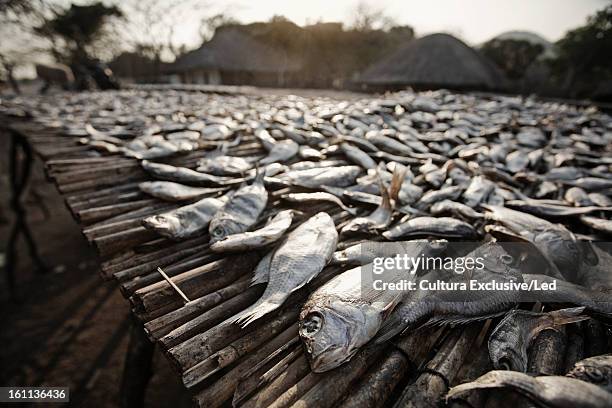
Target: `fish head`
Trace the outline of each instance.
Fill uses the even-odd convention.
[[[143,225],[147,228],[154,230],[163,235],[169,234],[173,234],[180,230],[181,226],[179,221],[177,217],[167,216],[161,214],[148,217],[142,220]]]
[[[508,370],[513,371],[526,372],[528,359],[527,348],[524,343],[521,334],[521,328],[519,323],[511,322],[512,314],[508,314],[498,325],[493,331],[490,336],[488,342],[489,355],[494,368],[498,370]]]
[[[216,222],[211,222],[209,229],[210,238],[210,242],[213,243],[221,240],[231,235],[238,233],[243,232],[240,224],[231,219],[223,219]]]
[[[579,246],[570,233],[564,234],[565,230],[547,229],[535,235],[534,240],[534,244],[558,267],[560,271],[565,277],[569,277],[575,274],[579,261],[582,257],[582,253]]]
[[[309,302],[301,312],[299,327],[299,334],[305,345],[311,367],[314,372],[323,372],[333,369],[350,360],[362,346],[372,339],[382,324],[382,315],[368,304],[351,302],[336,298],[328,299],[324,303],[314,302]]]
[[[475,259],[479,258],[483,265],[482,270],[489,273],[493,273],[505,276],[514,276],[521,277],[521,272],[517,267],[518,261],[511,255],[499,244],[495,242],[489,242],[478,247],[468,256]]]
[[[521,348],[515,348],[515,344],[505,343],[493,344],[489,342],[490,357],[494,368],[500,370],[504,370],[526,372],[526,365],[528,357],[526,352]]]

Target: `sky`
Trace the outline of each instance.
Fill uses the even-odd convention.
[[[513,30],[523,30],[534,31],[550,41],[556,41],[569,29],[582,25],[587,17],[611,2],[607,0],[375,0],[366,3],[373,7],[381,9],[398,23],[404,25],[411,25],[419,36],[440,31],[452,33],[472,45],[479,44],[503,32]],[[339,21],[348,23],[359,1],[351,0],[238,0],[227,2],[211,1],[212,7],[225,12],[242,22],[265,21],[274,15],[283,15],[299,25],[320,21]],[[194,46],[197,41],[197,28],[189,24],[185,24],[176,31],[176,40]]]

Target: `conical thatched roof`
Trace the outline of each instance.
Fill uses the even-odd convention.
[[[227,71],[278,72],[290,71],[299,69],[299,64],[292,58],[280,50],[263,43],[237,27],[226,27],[217,30],[213,38],[197,49],[179,57],[173,67],[174,71],[179,71],[197,68],[204,69],[215,69]]]
[[[442,87],[460,89],[496,89],[501,87],[503,83],[503,77],[485,57],[458,39],[450,35],[438,33],[426,36],[411,42],[392,53],[367,69],[360,78],[367,85],[395,87],[408,85],[423,88],[435,88]]]

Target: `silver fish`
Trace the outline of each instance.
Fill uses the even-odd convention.
[[[167,201],[176,202],[189,200],[202,197],[206,195],[214,194],[228,189],[224,187],[213,188],[197,187],[192,187],[173,182],[165,181],[154,181],[152,182],[145,182],[139,183],[139,189],[143,192],[154,197]]]
[[[269,151],[268,155],[259,161],[259,165],[264,165],[279,162],[284,162],[292,158],[298,153],[299,149],[299,145],[290,139],[286,139],[279,142],[275,143]]]
[[[461,194],[465,188],[461,186],[452,186],[448,187],[445,187],[439,190],[433,190],[429,191],[422,196],[415,205],[417,209],[425,210],[427,209],[436,202],[441,201],[447,199],[452,200],[456,200]]]
[[[355,180],[362,170],[359,166],[341,166],[337,167],[319,167],[303,170],[295,170],[287,172],[278,178],[291,184],[312,188],[318,188],[322,185],[337,187],[345,187],[354,184]]]
[[[527,370],[528,356],[527,352],[532,342],[542,331],[559,327],[563,325],[588,319],[590,317],[582,315],[584,307],[558,310],[547,313],[539,313],[522,310],[514,310],[508,313],[498,324],[491,333],[488,342],[489,355],[494,368],[524,372]]]
[[[148,229],[154,230],[161,235],[176,240],[185,239],[199,235],[204,234],[208,225],[213,217],[226,203],[230,198],[230,193],[220,198],[205,198],[195,203],[164,213],[147,217],[142,220],[143,226]]]
[[[602,207],[612,207],[612,199],[609,197],[601,193],[592,193],[588,194],[588,196],[589,200],[590,199],[593,204]]]
[[[477,236],[477,233],[473,226],[465,222],[449,217],[432,217],[424,216],[410,219],[397,225],[382,234],[384,237],[390,240],[401,238],[419,236],[435,236],[445,238],[455,237],[460,238],[473,238]]]
[[[574,237],[564,226],[551,223],[535,216],[503,207],[482,205],[487,211],[486,218],[493,220],[512,231],[517,237],[532,243],[548,262],[553,275],[574,282],[580,260],[581,253]]]
[[[251,163],[242,157],[221,155],[213,157],[200,159],[197,164],[197,171],[219,176],[236,175],[242,175],[253,167]]]
[[[579,187],[589,192],[602,190],[612,188],[612,180],[596,177],[583,177],[578,179],[572,180],[564,180],[563,183],[569,185]]]
[[[211,124],[205,126],[201,131],[202,139],[209,140],[223,140],[227,139],[233,135],[233,131],[229,129],[226,125],[222,124]]]
[[[448,290],[421,290],[420,285],[418,290],[406,292],[401,304],[397,307],[381,329],[376,342],[385,341],[428,318],[428,324],[451,323],[463,323],[475,320],[479,320],[503,313],[515,305],[520,297],[516,292],[506,291]],[[523,282],[521,272],[514,266],[515,260],[498,243],[490,242],[476,248],[463,259],[480,259],[482,264],[468,268],[460,275],[458,271],[432,270],[428,271],[418,279],[427,282],[443,281],[449,284],[458,283],[465,283],[469,280],[474,280],[480,283],[495,282]]]
[[[374,337],[380,328],[386,316],[396,305],[402,296],[402,291],[376,290],[369,283],[375,279],[371,265],[357,267],[340,274],[315,291],[304,305],[300,314],[299,334],[306,348],[313,372],[322,372],[330,370],[350,360],[360,348]],[[404,246],[396,242],[397,249],[387,248],[387,253],[404,253],[411,257],[416,257],[431,251],[427,241],[413,241]],[[385,282],[397,282],[415,277],[408,270],[395,270],[385,274]]]
[[[260,229],[250,232],[230,235],[213,243],[210,247],[212,251],[217,252],[244,251],[255,249],[277,242],[290,227],[293,219],[294,210],[285,210],[272,217],[266,225]]]
[[[299,203],[311,201],[323,201],[332,202],[351,214],[354,215],[357,213],[357,209],[348,207],[336,196],[330,193],[324,192],[316,192],[312,193],[291,193],[282,195],[281,198],[286,200],[290,202]]]
[[[324,159],[323,155],[320,151],[308,146],[299,146],[298,155],[299,153],[300,158],[308,160],[315,159],[319,160]]]
[[[431,214],[438,216],[444,214],[451,214],[458,217],[469,220],[481,219],[484,218],[484,214],[476,211],[474,209],[467,205],[449,200],[443,200],[432,205],[430,209]]]
[[[366,140],[370,141],[372,143],[380,149],[392,154],[407,155],[411,155],[413,152],[413,150],[404,144],[397,140],[390,137],[384,135],[379,131],[368,131],[365,136]]]
[[[494,190],[495,186],[492,182],[481,176],[473,177],[471,182],[463,194],[464,201],[467,206],[471,207],[475,207],[486,200],[490,193]]]
[[[348,143],[341,143],[340,148],[350,161],[366,169],[375,169],[377,165],[375,161],[366,153],[358,148]]]
[[[582,215],[598,211],[612,211],[612,206],[608,207],[597,207],[593,206],[581,207],[571,207],[563,205],[550,204],[543,200],[512,200],[505,203],[508,207],[514,208],[520,211],[532,214],[541,217],[561,217]]]
[[[565,193],[564,197],[566,201],[573,205],[578,207],[589,206],[593,205],[592,201],[589,198],[586,192],[582,189],[578,187],[570,187]]]
[[[184,167],[177,167],[165,164],[151,162],[144,160],[140,163],[143,169],[156,178],[163,180],[197,185],[208,184],[227,185],[240,183],[244,180],[227,177],[216,176],[198,172]]]
[[[605,219],[589,216],[584,215],[579,218],[584,224],[591,228],[609,235],[612,235],[612,220]]]
[[[406,169],[397,165],[393,174],[393,178],[388,191],[383,185],[379,178],[379,185],[382,196],[382,201],[375,211],[365,217],[357,217],[349,221],[340,231],[344,234],[354,232],[369,232],[374,230],[386,228],[392,222],[393,211],[398,195],[406,173]]]
[[[446,397],[446,401],[451,400],[473,390],[485,389],[506,388],[516,391],[538,405],[553,408],[577,407],[592,408],[606,408],[612,406],[612,394],[595,385],[573,378],[558,376],[545,376],[533,377],[526,374],[514,371],[490,371],[472,382],[461,384],[451,388]]]
[[[215,215],[211,221],[209,227],[209,231],[211,238],[211,244],[231,235],[245,232],[255,224],[266,206],[268,198],[268,194],[263,183],[264,174],[262,171],[256,178],[251,185],[242,187],[236,191],[231,200],[226,203]]]
[[[261,298],[254,304],[231,320],[244,327],[281,306],[290,294],[310,282],[325,266],[329,261],[336,247],[338,236],[333,220],[327,213],[320,212],[306,221],[289,234],[286,239],[268,260],[269,267],[257,268],[269,274],[267,286]],[[260,282],[266,280],[259,275],[253,277],[253,282]]]

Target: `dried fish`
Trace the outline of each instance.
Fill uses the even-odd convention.
[[[604,355],[591,357],[577,362],[571,370],[565,375],[568,377],[591,383],[600,387],[607,391],[612,393],[612,355],[608,354]]]
[[[472,382],[461,384],[450,389],[446,397],[447,401],[473,390],[499,388],[506,388],[516,391],[538,405],[554,408],[571,407],[577,407],[604,408],[612,405],[612,394],[595,385],[572,378],[557,376],[548,376],[532,377],[526,374],[514,371],[491,371]]]
[[[344,234],[354,232],[369,232],[373,230],[386,228],[392,221],[393,210],[402,184],[406,173],[406,169],[397,166],[394,171],[392,181],[388,191],[384,187],[381,180],[379,178],[379,185],[382,196],[382,202],[373,213],[365,217],[357,217],[348,222],[340,231]]]
[[[348,143],[341,143],[340,147],[342,151],[347,157],[350,161],[360,166],[365,169],[375,169],[377,165],[375,161],[366,153],[358,148]]]
[[[609,235],[612,235],[612,220],[605,219],[589,216],[584,215],[579,218],[584,224],[591,228]]]
[[[216,176],[198,172],[184,167],[176,167],[171,165],[151,162],[144,160],[141,163],[143,169],[156,178],[162,180],[198,185],[205,185],[209,184],[224,185],[239,184],[244,180],[227,177]]]
[[[180,240],[204,234],[208,225],[213,217],[231,198],[231,193],[219,198],[205,198],[195,203],[164,213],[147,217],[142,220],[143,225],[147,228],[155,231],[161,235],[176,240]]]
[[[253,167],[251,163],[244,158],[231,156],[221,155],[200,159],[198,162],[196,171],[221,176],[242,175]]]
[[[381,327],[384,319],[402,297],[402,291],[376,290],[366,283],[375,280],[371,265],[351,269],[337,276],[317,290],[311,295],[300,313],[299,334],[305,345],[313,372],[323,372],[334,368],[351,359],[359,349],[373,338]],[[411,241],[406,247],[398,244],[397,253],[405,253],[409,256],[416,257],[435,251],[436,247],[430,247],[428,241]],[[415,275],[406,270],[394,270],[385,275],[385,281],[391,283],[413,278]]]
[[[348,207],[336,196],[332,194],[325,192],[316,192],[314,193],[292,193],[286,194],[281,196],[281,198],[294,203],[302,203],[312,201],[324,201],[331,202],[337,205],[344,210],[354,215],[357,213],[357,209]]]
[[[230,200],[217,212],[211,221],[209,227],[209,231],[211,238],[211,244],[234,234],[244,233],[255,224],[266,206],[268,198],[268,194],[263,183],[264,173],[260,173],[256,178],[251,185],[245,186],[237,190]]]
[[[167,201],[178,202],[199,198],[204,196],[221,192],[226,190],[227,188],[223,187],[215,188],[193,187],[183,185],[178,183],[166,181],[154,181],[152,182],[143,182],[139,184],[139,189],[143,192],[154,197]]]
[[[211,250],[215,252],[245,251],[259,248],[278,241],[289,228],[292,224],[294,210],[285,210],[272,217],[266,225],[260,229],[254,231],[230,235],[222,239],[215,241],[211,246]]]
[[[527,351],[531,343],[542,331],[559,327],[566,324],[582,321],[590,317],[581,315],[585,308],[579,306],[578,308],[557,310],[547,313],[539,313],[522,310],[514,310],[508,313],[497,325],[489,337],[488,344],[489,354],[494,368],[524,372],[527,370],[528,356]]]
[[[391,240],[394,239],[418,236],[433,236],[445,238],[473,238],[477,236],[477,232],[472,225],[454,218],[446,217],[432,217],[424,216],[410,219],[403,223],[398,224],[389,230],[383,233],[384,237]]]
[[[338,235],[331,217],[326,212],[320,212],[306,221],[289,234],[286,240],[273,254],[269,260],[269,268],[260,268],[265,272],[270,273],[267,279],[257,275],[253,278],[254,282],[268,281],[268,283],[262,296],[256,303],[231,320],[244,327],[281,306],[291,293],[302,287],[315,277],[329,261],[336,247]]]
[[[359,166],[340,166],[338,167],[319,167],[303,170],[293,170],[283,174],[278,178],[291,184],[301,186],[318,189],[322,185],[337,187],[346,187],[354,183],[355,180],[362,170]]]

